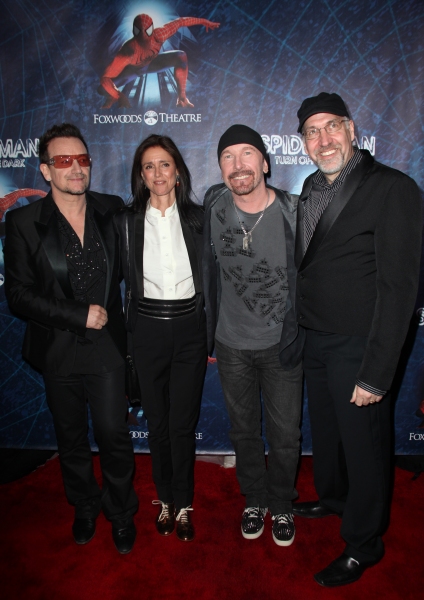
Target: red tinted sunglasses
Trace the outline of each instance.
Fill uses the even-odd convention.
[[[91,167],[91,158],[89,154],[80,154],[78,155],[60,155],[54,156],[45,163],[48,165],[52,165],[56,168],[67,168],[72,166],[74,160],[78,160],[77,161],[81,167]]]

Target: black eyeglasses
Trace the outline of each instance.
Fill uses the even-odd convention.
[[[77,155],[58,155],[54,156],[48,160],[45,164],[54,166],[56,168],[67,168],[72,166],[74,160],[76,160],[81,167],[91,167],[91,158],[89,154],[79,154]]]
[[[335,133],[339,131],[342,127],[342,122],[348,122],[350,119],[342,119],[340,120],[333,120],[328,122],[325,126],[320,128],[312,127],[307,129],[303,131],[303,135],[306,140],[312,140],[318,138],[322,129],[324,129],[330,135]]]

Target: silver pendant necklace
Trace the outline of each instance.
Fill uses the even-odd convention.
[[[234,209],[236,213],[240,226],[244,234],[242,244],[243,250],[248,250],[249,246],[252,241],[252,234],[254,230],[261,220],[268,205],[270,197],[269,188],[267,188],[267,201],[265,206],[256,222],[250,230],[251,231],[247,232],[241,220],[235,203],[233,198],[232,198]]]

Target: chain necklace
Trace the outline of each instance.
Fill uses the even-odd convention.
[[[234,209],[236,213],[240,226],[244,234],[243,239],[243,250],[248,250],[249,246],[249,243],[252,243],[252,234],[254,230],[261,220],[268,205],[270,197],[269,188],[267,188],[267,201],[265,206],[256,222],[250,230],[251,231],[247,232],[241,220],[234,201],[234,198],[232,198]]]

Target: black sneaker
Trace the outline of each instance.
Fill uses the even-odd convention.
[[[247,539],[256,539],[263,533],[264,527],[264,520],[268,510],[267,508],[253,507],[248,507],[243,512],[241,528],[243,537]]]
[[[292,544],[295,536],[295,528],[292,514],[279,514],[272,517],[273,522],[272,531],[273,539],[276,544],[280,546],[288,546]]]

